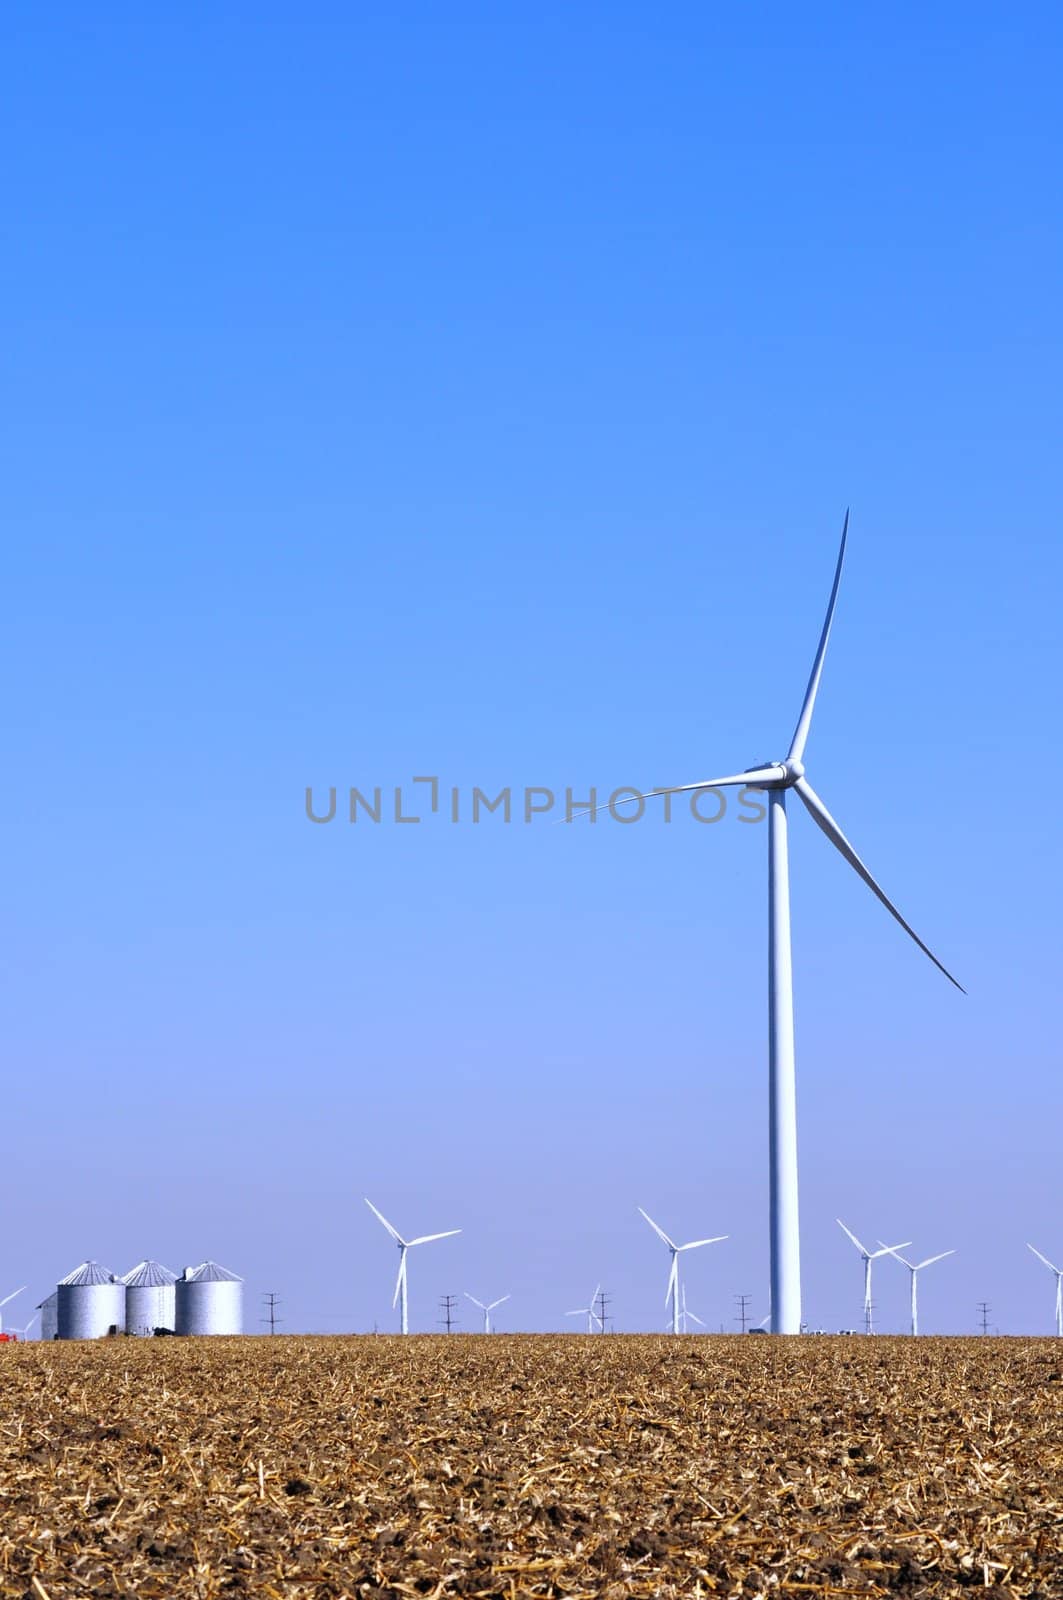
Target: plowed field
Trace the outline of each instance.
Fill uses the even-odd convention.
[[[36,1600],[126,1596],[141,1600],[257,1596],[288,1600],[407,1596],[916,1596],[1063,1597],[1063,1341],[710,1337],[500,1337],[165,1340],[0,1348],[0,1594]]]

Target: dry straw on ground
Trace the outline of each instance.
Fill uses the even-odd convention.
[[[127,1596],[142,1600],[258,1596],[276,1600],[434,1597],[879,1596],[1063,1597],[1063,1346],[1044,1341],[491,1336],[487,1338],[166,1340],[0,1349],[0,1594],[34,1600]]]

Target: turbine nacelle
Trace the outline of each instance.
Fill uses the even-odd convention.
[[[749,786],[765,789],[786,789],[795,786],[805,775],[806,769],[804,763],[799,758],[788,757],[782,761],[764,764],[764,766],[748,769],[751,777],[755,776],[757,781]]]

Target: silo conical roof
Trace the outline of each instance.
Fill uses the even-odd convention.
[[[146,1258],[121,1278],[128,1288],[151,1287],[160,1287],[173,1285],[176,1281],[175,1274],[160,1262]]]
[[[115,1275],[95,1261],[89,1260],[84,1262],[59,1281],[61,1286],[95,1286],[116,1282]]]
[[[187,1277],[186,1281],[195,1282],[243,1282],[241,1277],[213,1261],[205,1261],[193,1270]]]

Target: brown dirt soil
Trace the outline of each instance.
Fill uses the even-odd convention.
[[[1063,1345],[1054,1341],[709,1337],[498,1336],[126,1341],[0,1348],[0,1595],[36,1600],[123,1596],[143,1600],[477,1597],[836,1596],[1063,1597]]]

